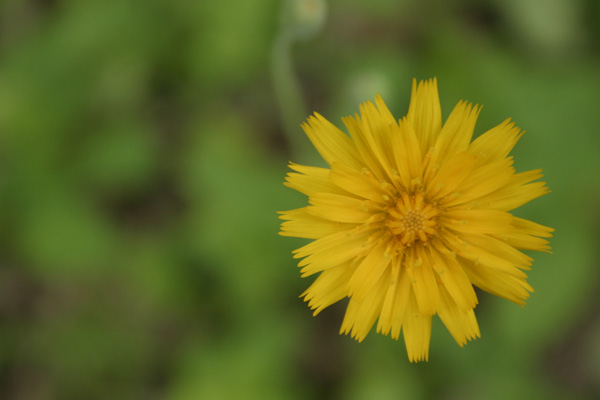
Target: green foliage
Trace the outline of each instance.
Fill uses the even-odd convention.
[[[600,396],[598,302],[598,170],[600,83],[597,21],[598,9],[594,1],[555,0],[543,8],[538,1],[375,2],[329,1],[326,24],[315,38],[295,45],[293,56],[308,106],[338,124],[341,116],[357,112],[359,103],[381,92],[397,117],[406,113],[411,78],[438,77],[444,117],[461,98],[485,104],[476,131],[480,133],[511,116],[527,133],[515,149],[517,170],[543,168],[553,193],[520,210],[520,215],[558,229],[551,243],[555,254],[537,254],[529,279],[536,291],[524,309],[482,293],[477,311],[483,338],[460,349],[439,323],[435,326],[429,364],[409,365],[403,343],[373,333],[360,345],[336,334],[342,308],[336,306],[314,319],[298,296],[311,281],[300,278],[289,252],[304,242],[280,239],[275,211],[300,207],[304,199],[281,185],[292,150],[286,144],[271,82],[269,58],[279,25],[281,4],[273,0],[215,2],[45,1],[4,1],[0,7],[0,392],[7,399],[110,399],[453,398],[596,398]],[[313,152],[299,154],[300,162],[317,158]]]

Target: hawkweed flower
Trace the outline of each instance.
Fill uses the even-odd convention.
[[[377,332],[398,339],[402,330],[410,362],[428,359],[432,317],[437,314],[461,348],[468,341],[481,336],[474,310],[478,302],[474,286],[523,306],[533,288],[527,282],[524,270],[529,270],[533,260],[520,250],[549,251],[548,240],[553,229],[512,215],[510,211],[549,192],[539,170],[516,173],[509,153],[523,133],[509,119],[471,141],[480,106],[460,101],[443,126],[436,79],[413,84],[408,114],[397,122],[379,96],[360,106],[360,115],[343,119],[349,136],[315,112],[302,127],[330,168],[323,168],[291,164],[285,185],[307,195],[309,206],[282,213],[281,235],[313,239],[310,243],[294,251],[303,277],[320,274],[302,295],[315,315],[330,305],[347,297],[349,301],[340,332],[362,341],[377,321]]]

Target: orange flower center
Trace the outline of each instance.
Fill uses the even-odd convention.
[[[388,214],[387,225],[391,233],[397,236],[402,245],[410,246],[417,240],[424,242],[428,241],[429,237],[433,235],[437,232],[437,222],[436,217],[441,213],[435,206],[424,201],[424,197],[422,191],[414,195],[404,194],[398,198],[394,206],[388,209]]]

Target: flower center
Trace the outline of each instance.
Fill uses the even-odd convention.
[[[429,237],[435,234],[437,230],[437,222],[436,218],[441,212],[433,205],[425,202],[423,193],[419,192],[415,195],[409,195],[405,193],[397,199],[396,204],[388,210],[387,226],[392,234],[396,235],[398,239],[403,245],[410,246],[417,240],[424,242],[428,241]]]

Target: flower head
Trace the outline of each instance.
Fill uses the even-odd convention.
[[[533,259],[519,250],[549,251],[548,240],[553,229],[512,215],[510,211],[548,192],[539,169],[517,173],[508,154],[523,134],[509,119],[472,140],[473,130],[481,107],[460,101],[443,126],[436,79],[418,84],[414,81],[408,114],[397,122],[380,97],[360,106],[360,115],[343,119],[349,136],[315,112],[302,127],[330,168],[321,168],[293,164],[284,184],[307,195],[310,206],[281,213],[281,235],[313,239],[311,243],[294,251],[303,276],[320,274],[303,295],[315,315],[328,306],[347,297],[349,302],[340,331],[362,342],[377,320],[377,331],[397,339],[402,331],[410,361],[428,360],[432,317],[437,314],[460,346],[481,336],[474,311],[478,301],[473,286],[521,305],[533,290],[526,280]]]

